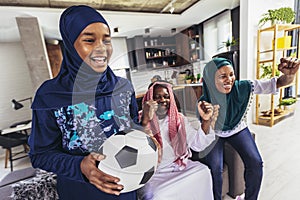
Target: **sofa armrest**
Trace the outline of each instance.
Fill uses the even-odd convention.
[[[32,168],[33,167],[29,167],[27,168],[18,170],[11,172],[4,177],[0,182],[0,188],[5,186],[10,185],[17,182],[33,177],[36,175],[36,169]]]
[[[39,169],[35,169],[31,167],[25,169],[14,171],[10,173],[1,180],[0,185],[0,195],[1,193],[0,199],[6,200],[17,199],[24,199],[23,197],[27,197],[26,199],[33,199],[38,200],[51,199],[55,200],[59,198],[56,189],[56,174]]]
[[[34,177],[36,174],[36,169],[35,169],[31,167],[23,169],[22,169],[11,172],[4,177],[0,182],[0,188],[1,200],[9,200],[13,199],[11,195],[12,195],[13,191],[12,184],[16,183],[23,180]]]

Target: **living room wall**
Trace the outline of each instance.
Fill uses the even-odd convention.
[[[0,68],[0,90],[1,94],[0,99],[0,130],[7,128],[13,123],[23,121],[31,118],[30,101],[24,101],[24,107],[19,110],[13,110],[11,100],[14,99],[19,100],[30,97],[34,97],[34,93],[30,75],[28,69],[27,62],[23,48],[21,42],[2,42],[0,45],[0,61],[1,59]],[[114,69],[123,68],[129,68],[129,63],[127,53],[128,52],[125,38],[121,37],[113,38],[112,41],[114,49],[112,57],[110,66]]]
[[[274,9],[282,7],[290,7],[294,8],[294,0],[282,0],[278,1],[268,0],[264,1],[256,0],[241,0],[240,3],[240,67],[241,65],[240,71],[240,75],[241,79],[255,79],[256,62],[257,42],[257,37],[258,23],[262,15],[268,11],[268,9]],[[249,123],[252,123],[255,119],[255,101],[252,104],[251,110],[249,111],[248,118]]]
[[[0,72],[0,93],[1,91],[0,100],[0,129],[6,128],[11,124],[15,122],[23,121],[31,118],[31,114],[30,105],[29,101],[24,101],[24,107],[19,110],[13,110],[11,100],[14,99],[19,100],[30,97],[33,97],[33,89],[28,69],[24,52],[22,46],[21,42],[12,42],[10,43],[0,43]]]

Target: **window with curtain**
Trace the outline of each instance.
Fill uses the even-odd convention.
[[[210,60],[212,56],[216,54],[227,50],[224,46],[222,49],[222,45],[223,47],[225,42],[229,39],[231,39],[232,35],[231,15],[229,10],[223,12],[216,16],[203,23],[204,47],[204,56],[205,60]]]

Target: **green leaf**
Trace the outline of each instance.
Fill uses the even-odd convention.
[[[296,98],[286,98],[288,99],[283,99],[279,101],[279,106],[284,105],[291,105],[295,103],[296,103],[297,99],[296,101]]]
[[[261,19],[260,19],[258,24],[259,26],[263,26],[266,22],[271,21],[272,24],[277,21],[279,21],[287,23],[292,23],[295,19],[295,13],[293,9],[289,7],[282,7],[282,8],[270,10],[268,10],[268,12],[263,14]]]

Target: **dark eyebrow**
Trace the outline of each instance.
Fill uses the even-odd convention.
[[[221,73],[217,75],[219,76],[218,77],[224,76],[225,75],[226,77],[226,73]]]
[[[91,32],[83,32],[83,35],[86,36],[92,36],[95,34]],[[104,36],[105,38],[110,37],[111,37],[110,34],[105,34]]]
[[[110,38],[111,38],[111,35],[109,34],[105,34],[104,37],[105,39]]]
[[[84,32],[83,35],[90,36],[95,35],[93,33],[89,32]]]

